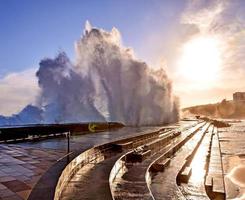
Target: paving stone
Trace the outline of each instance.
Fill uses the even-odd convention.
[[[3,185],[5,185],[7,187],[11,190],[15,192],[17,192],[25,190],[31,189],[28,185],[21,181],[17,180],[13,180],[13,181],[4,182]]]
[[[0,190],[0,196],[3,200],[4,199],[7,197],[13,196],[16,194],[14,192],[8,189],[3,189],[5,190]]]
[[[16,195],[11,195],[13,196],[6,197],[2,200],[22,200],[24,199]],[[1,199],[1,198],[0,197],[0,199]]]
[[[0,181],[1,183],[11,181],[16,180],[14,177],[10,176],[2,176],[4,177],[0,177]]]
[[[0,177],[5,176],[6,176],[6,173],[0,170]]]
[[[30,178],[26,176],[22,175],[20,176],[16,176],[15,178],[20,181],[24,182],[25,181],[30,180]]]
[[[28,198],[31,191],[32,190],[23,190],[25,191],[17,192],[17,193],[21,198],[26,199]]]
[[[7,188],[7,187],[0,183],[0,190],[3,190]]]
[[[54,138],[56,139],[51,139],[34,142],[26,142],[15,144],[0,144],[0,152],[1,150],[0,159],[0,178],[3,178],[8,184],[10,190],[13,189],[11,194],[14,200],[14,194],[16,199],[20,199],[22,197],[15,193],[15,190],[21,190],[16,193],[28,190],[30,190],[34,187],[46,170],[65,154],[66,154],[67,141],[63,138]],[[153,128],[135,129],[133,132],[130,127],[131,133],[126,129],[122,131],[107,132],[101,133],[96,133],[93,135],[85,135],[75,136],[73,140],[71,137],[71,147],[75,150],[83,151],[95,145],[102,143],[108,142],[115,139],[124,138],[129,135],[137,134],[138,135]],[[13,179],[22,183],[26,186],[21,188],[13,187],[14,184],[9,179],[5,179],[6,175],[9,176],[13,176]],[[43,195],[47,193],[49,196],[49,191],[45,192],[40,192],[40,199],[45,199]],[[7,172],[1,171],[3,166]],[[50,182],[56,182],[53,180],[49,180],[48,185]],[[1,200],[2,196],[0,194],[0,200]]]

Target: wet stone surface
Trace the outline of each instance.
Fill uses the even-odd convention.
[[[98,163],[92,164],[88,164],[88,165],[81,168],[74,176],[69,182],[67,186],[63,190],[61,199],[111,199],[111,197],[109,185],[109,175],[112,168],[117,159],[119,155],[116,156]],[[182,123],[176,125],[175,128],[180,126],[180,124],[184,127],[193,123],[194,122],[182,122]],[[135,173],[136,176],[139,176],[139,173]],[[143,192],[143,190],[141,189],[137,191],[139,191]],[[82,197],[78,194],[83,194]],[[144,177],[144,173],[142,173],[143,178]],[[133,134],[129,135],[133,137]],[[135,195],[134,198],[135,200]]]
[[[108,199],[108,200],[112,198],[111,195],[109,185],[109,176],[110,170],[115,162],[120,156],[121,155],[116,155],[118,156],[112,156],[112,157],[97,164],[92,164],[94,163],[89,164],[85,167],[79,170],[69,182],[69,183],[65,188],[65,189],[62,193],[61,200],[73,200],[84,199],[88,200],[103,199]],[[81,195],[82,193],[82,197],[81,199]]]
[[[67,153],[67,138],[60,138],[44,139],[46,140],[24,142],[13,144],[0,144],[0,200],[17,199],[15,200],[27,199],[31,191],[44,173],[61,158]],[[113,131],[100,132],[91,134],[77,135],[71,136],[70,143],[71,152],[77,150],[82,152],[96,145],[133,135],[143,134],[146,130],[156,130],[157,127],[148,127],[144,128],[125,128]],[[46,194],[42,192],[41,196],[44,198]],[[50,177],[51,180],[46,180],[48,183],[54,180]]]
[[[0,155],[0,199],[27,199],[32,189],[41,176],[51,165],[57,161],[57,159],[64,155],[65,152],[61,150],[57,151],[47,149],[43,150],[31,147],[24,147],[20,145],[7,145],[1,144],[0,147],[1,154]]]
[[[63,156],[67,153],[67,142],[66,138],[57,138],[33,142],[29,142],[14,144],[4,144],[0,145],[0,150],[5,153],[1,154],[0,165],[0,200],[5,199],[27,199],[31,191],[42,175]],[[111,169],[121,154],[118,154],[98,163],[90,163],[78,171],[70,181],[62,194],[62,199],[111,199],[111,195],[109,185],[109,174]],[[155,199],[184,199],[183,193],[177,185],[176,180],[177,175],[184,163],[187,155],[191,152],[200,140],[202,134],[196,134],[182,147],[171,159],[170,165],[165,168],[164,172],[158,173],[153,176],[151,189]],[[129,172],[124,175],[117,183],[117,187],[122,194],[118,193],[117,199],[125,199],[124,196],[129,197],[126,199],[152,199],[146,186],[145,175],[148,167],[154,159],[155,159],[165,152],[159,152],[150,158],[145,160],[141,163],[131,167]],[[159,129],[159,127],[148,127],[146,128],[125,128],[109,132],[102,132],[98,133],[72,136],[70,141],[71,151],[78,151],[82,152],[96,145],[102,144],[120,139],[144,134],[153,130]],[[203,195],[199,193],[199,186],[194,184],[193,177],[190,178],[190,186],[188,190],[189,199],[202,199]],[[194,122],[181,122],[175,127],[184,127]],[[162,150],[166,151],[172,144],[168,144]],[[52,180],[45,180],[48,184],[56,181]],[[41,195],[45,200],[47,195]],[[208,145],[207,141],[202,144]],[[182,133],[182,137],[186,136]],[[129,194],[126,193],[130,190]]]
[[[200,145],[191,162],[190,166],[192,170],[192,173],[188,181],[188,183],[182,183],[180,186],[181,191],[185,197],[185,198],[189,200],[193,199],[204,200],[208,200],[209,198],[205,190],[205,177],[207,169],[206,167],[205,169],[207,154],[208,156],[208,151],[211,146],[211,139],[213,131],[213,126],[210,126],[207,133],[205,135]]]
[[[151,190],[155,199],[158,200],[164,199],[169,200],[177,199],[179,200],[186,199],[180,190],[177,185],[176,180],[178,174],[185,162],[186,157],[194,148],[200,140],[202,136],[198,131],[189,141],[185,144],[180,149],[174,156],[171,160],[170,164],[162,173],[158,173],[153,177],[151,186]],[[207,126],[202,129],[204,129],[208,128]]]
[[[232,127],[223,128],[219,128],[219,137],[220,141],[223,166],[225,177],[224,179],[225,181],[226,199],[232,199],[241,200],[245,199],[245,181],[244,179],[242,183],[237,182],[236,179],[231,176],[232,175],[232,171],[236,169],[238,167],[245,167],[245,122],[244,120],[242,121],[236,121],[230,122],[231,126]],[[242,174],[241,174],[237,176],[242,176]]]

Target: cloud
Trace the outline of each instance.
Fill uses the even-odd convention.
[[[35,77],[36,69],[32,68],[27,70],[19,72],[7,74],[7,75],[0,79],[0,89],[1,93],[0,98],[0,115],[5,115],[9,116],[17,113],[21,110],[27,105],[34,102],[39,92],[39,89],[36,76]]]
[[[231,96],[231,92],[242,90],[243,92],[245,88],[245,63],[244,59],[245,55],[245,16],[244,11],[245,5],[245,1],[239,0],[231,1],[219,0],[215,1],[207,0],[198,0],[194,1],[189,1],[185,9],[182,14],[180,22],[182,26],[190,27],[191,26],[199,30],[190,35],[190,37],[205,36],[211,37],[214,36],[220,40],[220,47],[222,62],[219,72],[219,78],[213,86],[212,88],[198,88],[192,83],[182,79],[176,76],[174,79],[175,89],[182,98],[182,102],[184,105],[192,103],[194,104],[203,103],[209,103],[209,101],[213,101]],[[188,91],[192,91],[192,95],[188,96]],[[197,96],[199,98],[193,98],[193,95]],[[185,40],[182,44],[186,42],[189,40]],[[179,43],[180,47],[181,43]]]
[[[224,68],[229,68],[233,69],[236,68],[240,68],[244,69],[245,60],[243,59],[245,54],[245,15],[243,11],[245,7],[245,2],[241,0],[231,1],[220,0],[218,1],[208,1],[199,0],[195,1],[190,1],[186,9],[183,13],[181,20],[181,23],[188,26],[193,25],[197,27],[200,32],[199,34],[219,36],[223,43],[223,50]]]
[[[208,1],[198,0],[196,1],[189,1],[187,7],[182,16],[181,21],[182,24],[189,24],[197,26],[200,31],[201,32],[205,32],[210,31],[211,28],[215,23],[224,10],[225,8],[225,3],[222,1]]]

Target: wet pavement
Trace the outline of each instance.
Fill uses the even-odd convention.
[[[0,157],[0,200],[15,200],[27,199],[31,191],[44,173],[53,165],[67,153],[67,139],[59,137],[59,138],[46,139],[37,141],[30,141],[13,144],[0,144],[0,148],[1,152]],[[113,131],[109,131],[71,136],[70,141],[70,151],[80,151],[82,152],[96,145],[112,141],[130,136],[142,134],[146,131],[159,129],[158,127],[131,128],[127,127],[126,128],[118,129]]]
[[[60,199],[63,200],[75,200],[84,199],[88,200],[103,199],[107,200],[112,199],[109,184],[109,174],[111,169],[116,161],[120,156],[121,155],[115,155],[117,156],[112,156],[112,157],[99,163],[93,164],[91,163],[79,170],[69,182],[69,183],[65,188]],[[81,195],[82,193],[82,197],[81,199]]]
[[[177,185],[176,180],[178,174],[185,162],[187,157],[195,147],[201,139],[203,135],[204,132],[208,129],[209,125],[210,124],[206,124],[202,129],[202,131],[200,131],[196,134],[185,144],[180,149],[174,156],[171,160],[170,164],[162,173],[158,173],[153,177],[152,182],[150,188],[155,199],[158,200],[166,199],[167,200],[177,200],[186,199],[182,193]]]
[[[181,191],[185,198],[189,200],[195,199],[202,200],[208,200],[209,198],[207,195],[205,188],[205,178],[207,170],[206,164],[209,148],[211,148],[211,142],[213,130],[214,126],[210,126],[207,133],[205,135],[198,149],[191,162],[190,166],[192,170],[192,173],[188,181],[188,183],[181,183],[180,188]]]
[[[108,156],[108,159],[98,163],[90,164],[80,169],[69,182],[62,193],[61,198],[61,199],[65,200],[70,199],[112,199],[109,184],[109,178],[110,172],[113,166],[116,161],[122,154],[121,153],[113,156]],[[173,128],[180,127],[185,128],[196,122],[197,121],[191,122],[181,122],[175,127],[171,127]],[[137,143],[135,140],[134,145],[134,146],[139,142],[137,138]],[[79,195],[83,193],[82,197]]]
[[[244,120],[242,121],[230,121],[231,127],[224,128],[220,128],[219,131],[219,137],[221,148],[221,152],[222,156],[223,166],[225,177],[224,179],[225,181],[226,199],[244,200],[245,198],[245,180],[244,178],[242,179],[243,175],[244,176],[244,172],[237,173],[237,177],[234,178],[232,175],[234,170],[236,170],[236,168],[241,167],[245,168],[245,122]],[[243,180],[238,181],[235,179],[237,179],[240,178]]]
[[[145,160],[144,160],[140,163],[130,163],[126,164],[128,167],[127,171],[123,174],[122,175],[117,177],[114,181],[114,187],[113,192],[114,198],[119,200],[122,199],[152,199],[152,196],[147,185],[146,178],[145,178],[148,168],[154,160],[155,160],[171,150],[176,144],[183,140],[195,130],[199,128],[193,128],[188,129],[188,130],[183,132],[178,136],[170,140],[169,141],[168,143],[161,147],[154,147],[158,149],[158,151],[156,152]],[[200,125],[197,126],[200,127]]]
[[[196,134],[187,141],[174,155],[171,159],[169,166],[165,167],[164,171],[153,174],[150,187],[151,193],[149,193],[145,177],[148,168],[151,163],[170,149],[172,144],[176,143],[179,139],[175,138],[169,143],[165,145],[162,149],[140,163],[131,166],[121,179],[115,180],[117,184],[116,193],[116,199],[152,199],[152,194],[156,200],[165,199],[177,200],[186,199],[208,199],[205,189],[205,184],[204,179],[206,171],[205,167],[207,153],[210,146],[211,133],[209,130],[204,136],[202,141],[202,134]],[[15,200],[27,199],[30,193],[40,179],[50,167],[57,163],[67,152],[67,138],[54,138],[45,140],[24,142],[13,144],[0,144],[0,200],[6,200],[11,199]],[[245,200],[245,184],[238,181],[233,177],[234,171],[237,167],[245,167],[245,121],[236,122],[231,122],[232,126],[227,128],[219,128],[214,147],[216,150],[211,150],[211,154],[210,162],[215,164],[213,168],[215,173],[218,164],[222,167],[220,180],[223,180],[222,174],[224,170],[226,199]],[[71,180],[69,184],[62,194],[62,200],[73,199],[112,199],[109,184],[109,175],[111,170],[115,163],[122,154],[118,153],[114,155],[107,156],[107,159],[97,163],[90,163],[77,172]],[[97,145],[106,143],[138,135],[157,130],[162,127],[155,127],[133,128],[128,127],[118,130],[88,134],[71,136],[70,141],[70,151],[73,152],[77,151],[82,152]],[[187,183],[182,183],[178,186],[176,180],[178,174],[185,163],[188,156],[200,142],[200,146],[195,153],[191,163],[192,173]],[[172,128],[183,127],[188,127],[192,122],[181,122]],[[217,152],[221,150],[222,162],[219,161]],[[181,134],[181,137],[185,137],[185,134]],[[238,178],[244,177],[242,175]]]
[[[128,137],[132,135],[132,136],[144,133],[144,132],[156,130],[160,128],[161,127],[123,127],[125,128],[110,130],[112,131],[106,131],[94,133],[81,134],[73,135],[70,138],[70,151],[82,151],[97,145],[110,142],[114,140],[122,139]],[[21,146],[26,146],[44,149],[66,150],[67,150],[67,139],[63,137],[61,138],[62,137],[58,138],[48,139],[37,141],[31,142],[20,143]]]
[[[0,200],[16,200],[27,199],[32,189],[43,173],[54,163],[62,156],[66,153],[61,150],[41,150],[36,148],[17,145],[7,145],[1,144],[0,147],[1,154],[0,155]]]
[[[123,175],[119,177],[114,180],[114,187],[113,195],[116,200],[131,199],[135,199],[141,200],[152,199],[152,197],[149,191],[146,180],[145,176],[147,172],[147,170],[152,161],[152,160],[156,159],[160,156],[166,152],[171,149],[171,144],[167,144],[162,150],[158,152],[154,155],[140,163],[132,164],[130,163],[126,164],[128,169],[127,170]]]

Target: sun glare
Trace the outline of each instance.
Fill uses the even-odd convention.
[[[209,85],[217,79],[218,73],[221,63],[221,58],[219,46],[219,41],[217,38],[209,37],[197,37],[190,40],[182,46],[182,54],[178,63],[179,73],[184,78],[199,84],[205,83],[205,84]]]

